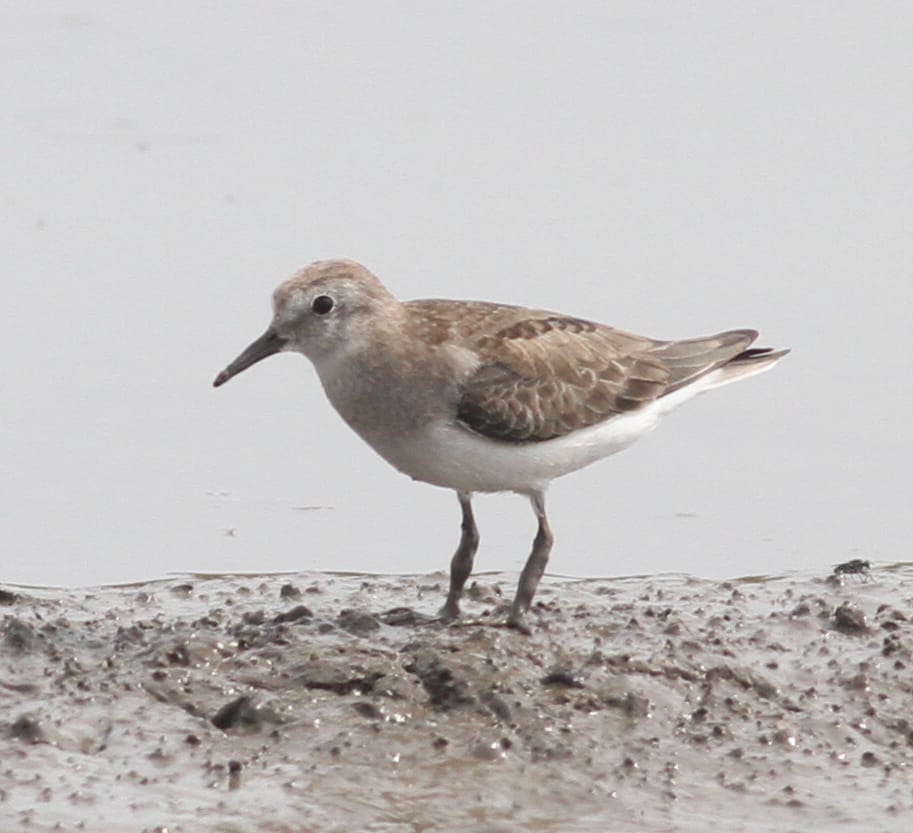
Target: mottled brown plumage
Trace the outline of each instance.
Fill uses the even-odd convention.
[[[418,323],[417,337],[433,344],[457,344],[477,355],[480,365],[460,384],[457,418],[476,432],[497,439],[515,442],[546,441],[601,422],[615,415],[634,410],[728,364],[757,357],[771,358],[769,350],[744,351],[758,337],[755,330],[733,330],[707,337],[678,341],[659,341],[589,321],[545,311],[479,302],[423,300],[403,304],[411,320]]]

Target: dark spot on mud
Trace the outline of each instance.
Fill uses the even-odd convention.
[[[244,625],[258,626],[263,625],[266,620],[266,612],[262,609],[253,611],[249,611],[242,614],[242,621]]]
[[[289,610],[276,616],[272,620],[273,623],[281,623],[296,622],[302,619],[309,619],[313,617],[313,613],[309,608],[304,605],[297,605]]]
[[[865,767],[872,767],[878,765],[880,761],[877,755],[870,751],[865,751],[861,757],[861,764]]]
[[[365,701],[359,701],[353,704],[353,708],[361,715],[367,718],[375,720],[382,720],[384,717],[384,713],[378,706],[373,703]]]
[[[582,670],[561,666],[552,669],[549,673],[542,677],[541,681],[543,685],[548,686],[562,687],[579,689],[585,687],[585,675]]]
[[[40,637],[31,625],[14,616],[7,616],[4,621],[3,628],[3,642],[7,649],[13,653],[24,654],[33,651],[37,647]]]
[[[893,633],[885,637],[882,644],[882,655],[886,657],[890,656],[902,650],[903,646],[899,634]]]
[[[606,692],[601,697],[602,703],[607,706],[618,709],[626,716],[630,718],[646,718],[650,716],[651,706],[649,699],[634,692],[629,691],[622,693]]]
[[[223,706],[212,718],[212,723],[218,728],[223,730],[232,729],[239,729],[255,730],[261,726],[262,720],[260,712],[256,707],[251,697],[241,696]]]
[[[378,614],[379,621],[387,625],[395,627],[407,627],[427,624],[438,621],[436,617],[425,615],[409,607],[395,607]]]
[[[573,751],[568,744],[547,742],[547,741],[537,739],[532,742],[530,746],[530,752],[531,760],[538,763],[543,762],[552,762],[565,761],[573,757]]]
[[[280,589],[279,595],[282,600],[292,600],[300,598],[303,592],[296,586],[290,583],[285,583]]]
[[[234,790],[240,787],[241,780],[242,764],[236,760],[231,760],[228,762],[229,780],[229,789]]]
[[[41,723],[34,715],[28,714],[22,714],[8,727],[8,733],[10,737],[34,744],[48,742],[47,736]]]
[[[899,630],[906,625],[909,621],[908,617],[900,611],[888,605],[880,605],[876,613],[876,617],[879,621],[881,628],[891,632]]]
[[[836,608],[833,615],[833,625],[835,629],[844,633],[853,634],[863,633],[868,630],[868,624],[864,612],[850,602],[845,602]]]
[[[496,718],[505,723],[511,722],[511,709],[507,702],[495,691],[491,688],[484,688],[479,691],[478,699],[480,703],[487,707]]]
[[[445,666],[437,655],[430,654],[422,656],[417,656],[405,666],[405,670],[417,676],[428,694],[434,707],[444,711],[473,703],[474,699],[469,692],[468,687],[465,681],[457,679],[451,670]]]
[[[384,671],[354,668],[343,657],[339,661],[318,659],[295,668],[295,678],[307,688],[326,690],[342,695],[354,693],[365,694],[374,691],[377,682],[386,675]]]
[[[175,666],[186,667],[190,666],[191,662],[190,650],[185,642],[178,642],[165,649],[163,655],[163,659],[166,664]]]

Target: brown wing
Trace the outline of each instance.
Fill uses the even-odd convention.
[[[516,442],[549,440],[636,409],[686,385],[739,355],[756,335],[750,331],[736,331],[706,338],[679,342],[658,342],[585,321],[557,315],[522,320],[494,333],[479,336],[472,345],[482,363],[463,385],[456,416],[473,430],[490,437]]]

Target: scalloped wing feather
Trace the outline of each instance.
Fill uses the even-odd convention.
[[[463,384],[456,417],[477,432],[490,437],[515,442],[542,441],[559,437],[639,408],[689,384],[736,358],[757,335],[752,331],[734,331],[705,338],[676,342],[659,342],[575,318],[547,315],[518,321],[498,331],[478,337],[470,346],[479,354],[480,366]]]

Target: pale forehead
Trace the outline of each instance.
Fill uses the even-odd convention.
[[[273,295],[274,305],[278,308],[290,305],[297,305],[322,292],[340,292],[370,295],[384,291],[382,286],[375,276],[364,267],[354,261],[342,260],[328,260],[315,262],[303,268],[277,287]]]
[[[337,282],[332,278],[324,276],[309,276],[303,270],[280,284],[273,293],[273,299],[275,306],[280,307],[296,302],[312,294],[322,286],[332,285]]]

